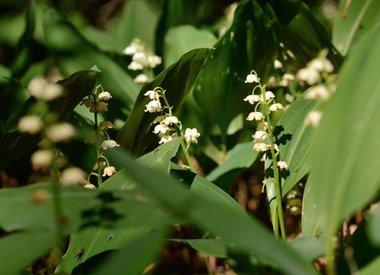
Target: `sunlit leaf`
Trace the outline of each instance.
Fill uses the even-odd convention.
[[[183,25],[171,28],[166,35],[165,39],[164,50],[164,60],[165,68],[172,64],[177,60],[184,54],[189,51],[198,48],[203,48],[212,47],[216,40],[215,36],[210,32],[206,30],[199,30],[194,27],[190,25]]]
[[[303,232],[305,236],[325,233],[327,245],[332,245],[332,238],[342,221],[370,202],[379,188],[380,174],[380,160],[378,156],[380,145],[378,141],[380,113],[378,106],[380,102],[380,84],[377,72],[380,68],[378,63],[380,44],[380,27],[366,35],[351,53],[340,74],[337,86],[337,90],[325,107],[322,122],[315,134],[315,144],[311,153],[312,161],[312,170],[305,191],[303,203]]]
[[[230,186],[233,182],[236,176],[243,170],[248,168],[253,165],[259,155],[257,152],[253,151],[253,141],[249,142],[243,143],[238,144],[232,149],[227,153],[224,163],[220,165],[210,172],[207,177],[210,181],[213,181],[224,190],[228,190]]]
[[[71,235],[70,245],[61,262],[58,268],[59,271],[72,272],[73,268],[86,261],[92,257],[102,252],[114,249],[119,249],[125,246],[128,241],[133,241],[137,238],[161,227],[167,225],[168,219],[162,216],[159,222],[131,225],[126,228],[111,229],[102,227],[89,228],[76,232]],[[176,155],[181,139],[177,139],[161,145],[154,150],[140,157],[135,161],[148,169],[154,167],[168,173],[169,171],[170,160]],[[136,185],[136,181],[127,174],[129,173],[124,173],[125,167],[122,170],[111,177],[103,183],[100,189],[107,190],[126,190],[139,189]],[[132,210],[128,207],[122,213],[128,213]],[[83,251],[81,257],[77,257],[77,251]],[[137,215],[140,211],[134,211]]]
[[[277,141],[279,144],[282,160],[286,161],[289,167],[289,174],[283,179],[282,186],[282,193],[284,197],[290,189],[310,171],[310,163],[309,156],[312,146],[313,128],[305,125],[304,120],[306,116],[315,106],[316,102],[311,100],[305,100],[302,96],[289,106],[289,107],[277,123],[275,132]]]
[[[167,229],[164,227],[146,233],[139,237],[130,241],[121,251],[114,255],[110,260],[106,258],[96,271],[93,273],[100,275],[107,273],[116,274],[141,274],[146,267],[153,258],[157,255],[164,243],[165,239],[164,239],[167,234]]]
[[[333,43],[340,52],[341,54],[346,55],[351,47],[357,43],[365,34],[379,23],[380,19],[380,13],[378,12],[380,8],[380,2],[375,0],[370,0],[352,1],[346,0],[344,1],[340,1],[339,9],[334,20],[332,39]]]
[[[135,163],[130,157],[120,150],[114,150],[114,152],[110,152],[110,158],[116,163],[122,164],[130,176],[140,185],[150,190],[151,194],[163,205],[174,214],[181,217],[186,217],[196,225],[221,237],[221,239],[229,243],[233,243],[236,247],[246,251],[252,253],[258,257],[281,266],[281,270],[288,274],[313,274],[315,273],[310,265],[306,263],[306,260],[283,242],[274,238],[262,225],[255,220],[253,220],[247,215],[236,215],[236,210],[214,201],[208,200],[191,193],[176,181],[165,174],[154,169],[149,169],[149,174],[146,169]]]

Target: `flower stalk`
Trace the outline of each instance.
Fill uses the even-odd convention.
[[[249,121],[258,121],[257,132],[252,136],[255,142],[253,149],[255,151],[264,153],[263,160],[265,160],[267,151],[270,151],[273,170],[273,179],[274,183],[277,208],[273,217],[272,218],[273,230],[276,237],[281,236],[282,240],[286,240],[286,234],[282,204],[282,194],[279,170],[288,169],[288,166],[286,162],[280,158],[280,150],[278,146],[275,142],[275,139],[273,133],[274,126],[272,124],[270,113],[285,109],[281,104],[275,102],[275,95],[270,91],[266,91],[266,86],[261,84],[260,79],[255,71],[252,71],[247,77],[245,83],[257,83],[253,89],[251,95],[249,95],[243,100],[254,106],[254,111],[248,114],[247,119]],[[257,87],[260,91],[260,95],[255,94]],[[280,229],[278,226],[279,223]]]

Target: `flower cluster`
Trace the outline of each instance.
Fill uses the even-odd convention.
[[[85,187],[91,189],[96,187],[88,182],[90,182],[90,176],[94,176],[100,181],[99,175],[104,177],[111,176],[116,173],[116,168],[110,165],[108,160],[104,155],[104,151],[112,148],[121,146],[114,140],[111,139],[106,131],[113,128],[113,122],[105,120],[98,122],[99,118],[97,117],[101,114],[103,118],[105,118],[105,114],[108,110],[108,101],[113,97],[108,91],[104,91],[103,87],[99,84],[96,88],[87,98],[83,99],[81,104],[87,107],[90,112],[94,114],[94,133],[93,138],[87,141],[94,143],[97,150],[97,161],[93,168],[94,172],[91,173],[88,178]],[[102,184],[98,181],[98,185]]]
[[[67,167],[65,158],[59,151],[55,149],[55,144],[70,141],[76,134],[76,130],[74,126],[67,122],[61,122],[57,121],[57,116],[53,113],[44,116],[41,112],[43,110],[48,110],[47,102],[54,100],[65,95],[65,91],[62,86],[56,83],[50,83],[42,77],[38,77],[31,80],[27,87],[27,92],[38,101],[29,110],[29,114],[20,118],[18,124],[18,129],[20,132],[34,135],[39,133],[43,138],[40,144],[40,148],[31,155],[31,163],[34,170],[42,172],[46,172],[50,170],[51,174],[56,176],[62,184],[66,185],[79,184],[84,184],[85,172],[77,167]]]
[[[273,130],[269,117],[270,113],[279,111],[284,109],[283,104],[275,102],[275,97],[274,93],[270,91],[266,91],[265,86],[261,85],[260,80],[255,71],[251,71],[251,72],[246,78],[245,83],[257,83],[253,89],[251,94],[244,98],[244,102],[245,101],[254,106],[254,110],[248,114],[246,119],[249,121],[258,121],[257,130],[252,136],[254,143],[253,150],[259,152],[267,152],[273,148],[273,152],[278,156],[280,151],[278,145],[274,143],[272,134]],[[289,169],[285,161],[281,160],[277,162],[277,166],[281,169]],[[260,94],[255,94],[255,92],[258,88],[260,90]],[[264,160],[266,155],[264,155]]]
[[[172,107],[167,100],[165,94],[165,90],[160,87],[157,87],[152,90],[147,91],[147,92],[143,94],[151,100],[145,105],[145,112],[154,113],[161,113],[153,121],[154,126],[153,133],[159,135],[160,139],[159,144],[165,143],[174,139],[180,136],[184,139],[188,148],[191,143],[197,143],[200,135],[196,128],[189,128],[185,129],[185,133],[182,135],[182,124],[180,120],[174,115],[172,111]],[[162,99],[164,106],[160,103]]]
[[[162,59],[158,56],[154,55],[150,49],[139,39],[134,39],[129,46],[126,47],[123,51],[124,54],[132,57],[132,62],[128,65],[128,69],[135,71],[142,71],[142,73],[137,76],[134,80],[137,83],[146,83],[150,81],[149,74],[151,70],[162,63]]]
[[[305,67],[298,70],[294,75],[287,72],[282,75],[280,79],[273,76],[267,82],[268,86],[273,87],[281,87],[286,88],[291,93],[285,93],[285,99],[290,103],[294,101],[295,98],[303,94],[296,91],[307,89],[304,94],[304,98],[308,100],[316,100],[322,102],[328,100],[335,89],[335,76],[333,73],[334,67],[327,57],[327,50],[322,50],[319,55],[307,63]],[[305,125],[313,127],[317,127],[322,117],[322,112],[319,110],[312,110],[307,116],[304,121]],[[273,66],[278,71],[284,72],[284,66],[279,60],[275,60]],[[287,61],[287,58],[283,59]]]
[[[324,50],[315,58],[308,63],[305,68],[299,70],[296,75],[297,79],[302,83],[306,83],[311,86],[306,90],[304,94],[304,98],[308,100],[317,100],[322,102],[328,100],[335,88],[333,82],[334,84],[335,77],[332,75],[334,68],[331,62],[327,58],[327,52],[328,51]],[[317,127],[322,117],[322,111],[316,109],[309,112],[305,118],[304,123],[306,126]]]

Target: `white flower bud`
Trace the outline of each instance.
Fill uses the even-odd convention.
[[[269,105],[269,110],[270,112],[274,112],[280,109],[284,109],[283,105],[282,107],[282,104],[279,103],[276,103],[272,104],[270,107]]]
[[[258,95],[249,95],[242,100],[250,102],[248,103],[252,105],[256,102],[259,102],[260,100],[260,96]]]
[[[106,150],[112,148],[121,146],[115,141],[113,140],[105,140],[105,142],[104,140],[100,146],[103,150]]]
[[[260,112],[252,112],[247,116],[246,120],[251,121],[255,120],[258,121],[262,120],[264,117],[264,115]]]
[[[143,111],[151,113],[157,112],[160,112],[162,108],[161,104],[159,100],[152,100],[147,104],[145,105],[146,109]]]
[[[156,91],[158,90],[149,90],[143,94],[145,95],[143,96],[149,96],[150,99],[155,100],[159,100],[160,96],[159,92]]]
[[[49,127],[46,132],[47,137],[54,143],[59,142],[66,141],[73,137],[75,134],[75,128],[69,123],[63,122],[65,123],[61,123],[55,124]]]
[[[200,135],[196,128],[191,128],[193,129],[187,128],[185,131],[184,137],[187,144],[189,145],[191,143],[198,143],[198,141],[197,139]]]
[[[276,59],[274,62],[274,68],[277,69],[281,69],[283,67],[282,63],[278,60]]]
[[[57,98],[63,95],[64,91],[62,87],[58,84],[52,83],[48,83],[46,79],[39,77],[31,80],[28,85],[27,89],[30,95],[40,100],[49,101]]]
[[[170,127],[168,125],[164,124],[160,124],[156,125],[153,131],[154,134],[163,133],[165,133],[170,130]]]
[[[247,75],[245,82],[246,83],[259,83],[259,79],[260,80],[257,76],[256,74],[250,73],[251,74]]]
[[[284,161],[279,161],[278,160],[277,165],[280,169],[281,170],[288,170],[288,164]]]
[[[37,170],[40,169],[44,169],[48,168],[51,163],[53,159],[53,153],[49,150],[39,150],[35,152],[34,152],[31,157],[31,161],[33,169]]]
[[[308,89],[305,94],[305,99],[314,100],[319,100],[317,99],[326,100],[328,99],[330,95],[329,91],[325,85],[321,84],[319,85],[313,86]]]
[[[134,80],[135,83],[138,83],[143,84],[149,82],[149,79],[147,75],[145,74],[139,74]]]
[[[109,177],[116,173],[116,168],[113,166],[108,166],[104,168],[102,176],[104,177],[107,176]]]
[[[310,111],[307,115],[304,121],[304,124],[307,126],[317,127],[319,124],[322,117],[322,112],[320,111]]]
[[[317,83],[321,80],[320,77],[320,73],[317,71],[311,68],[302,68],[297,72],[296,76],[298,80],[307,82],[309,85],[313,85]]]
[[[43,127],[43,122],[39,116],[33,115],[29,115],[27,116],[21,117],[18,124],[18,130],[21,132],[23,132],[31,134],[35,134],[39,132]]]
[[[175,116],[169,116],[165,118],[163,122],[164,124],[169,125],[175,124],[179,123],[179,119]]]
[[[110,93],[106,91],[101,92],[98,96],[99,101],[100,100],[107,101],[111,99],[112,97]]]
[[[77,167],[70,167],[63,170],[60,177],[60,182],[65,185],[72,185],[79,184],[85,182],[86,174],[84,171]]]
[[[269,148],[267,144],[263,143],[258,142],[260,143],[255,143],[253,149],[255,151],[260,152],[264,152],[268,150]]]

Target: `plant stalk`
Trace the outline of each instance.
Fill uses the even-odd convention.
[[[273,165],[274,181],[276,197],[278,217],[279,222],[280,226],[281,236],[283,240],[286,240],[286,233],[284,219],[282,203],[282,195],[280,183],[279,179],[279,172],[277,166],[277,160],[276,153],[274,147],[274,141],[272,125],[270,117],[269,108],[266,99],[265,94],[266,90],[264,85],[263,87],[260,82],[260,87],[265,109],[265,114],[268,125],[268,133],[271,150],[272,160]],[[278,235],[278,232],[275,232],[275,235]],[[274,216],[273,219],[277,219]]]

